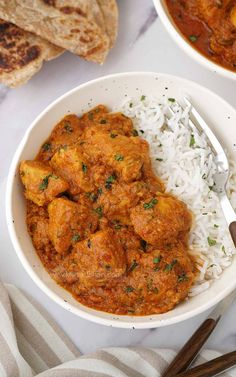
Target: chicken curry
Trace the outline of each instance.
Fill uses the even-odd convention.
[[[34,246],[45,268],[55,281],[73,294],[79,302],[92,308],[112,313],[128,315],[143,315],[167,312],[186,297],[194,281],[194,263],[188,253],[188,239],[192,218],[191,214],[184,203],[165,191],[164,183],[153,173],[149,152],[149,145],[144,139],[140,138],[137,131],[133,126],[132,120],[120,113],[110,113],[105,106],[100,105],[80,117],[73,115],[67,115],[56,125],[47,141],[43,145],[34,161],[21,161],[20,173],[27,201],[27,226]]]
[[[199,51],[213,61],[223,66],[236,72],[236,0],[165,0],[170,13],[174,21],[187,40]]]

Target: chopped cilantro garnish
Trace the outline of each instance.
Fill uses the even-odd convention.
[[[88,119],[92,121],[93,119],[93,113],[91,112],[89,113],[88,114]]]
[[[189,146],[191,147],[194,146],[195,143],[195,139],[193,134],[191,134],[190,142]]]
[[[72,236],[72,241],[74,242],[78,242],[81,238],[79,234],[77,233]]]
[[[160,256],[156,257],[153,258],[153,263],[156,264],[157,264],[161,261],[162,257]]]
[[[114,158],[115,158],[116,161],[123,161],[124,160],[124,156],[119,154],[116,154]]]
[[[46,189],[48,186],[49,182],[49,178],[52,177],[52,174],[50,174],[45,177],[43,179],[40,185],[39,184],[39,189],[42,191]]]
[[[127,271],[128,273],[133,271],[135,268],[139,266],[139,265],[136,261],[135,259],[129,267]]]
[[[133,103],[131,102],[130,101],[129,107],[132,108],[133,107]]]
[[[216,240],[212,239],[209,237],[207,237],[207,239],[209,246],[213,246],[216,245],[217,241],[216,243]]]
[[[141,101],[144,101],[146,98],[146,96],[144,95],[141,96]]]
[[[82,170],[85,174],[87,171],[87,165],[82,162]]]
[[[110,189],[111,189],[112,182],[113,184],[116,179],[116,176],[114,175],[112,175],[108,177],[105,183],[105,188],[109,190]]]
[[[100,219],[103,215],[103,210],[101,206],[100,206],[95,209],[94,210]]]
[[[118,220],[113,220],[112,223],[114,224],[114,228],[117,229],[117,230],[122,228],[122,226],[119,222]]]
[[[164,271],[169,272],[171,271],[176,264],[177,262],[176,258],[175,260],[173,260],[170,264],[166,264],[166,266],[164,270]]]
[[[159,201],[155,198],[153,198],[150,202],[144,203],[143,207],[145,208],[143,209],[152,209],[158,202]]]
[[[186,281],[188,281],[189,277],[188,279],[188,276],[186,276],[186,273],[182,273],[182,274],[178,276],[178,282],[180,283]]]
[[[73,131],[73,127],[72,129],[71,125],[69,121],[65,121],[64,124],[64,128],[68,133],[72,133]]]
[[[129,293],[134,291],[134,288],[131,286],[126,286],[125,290],[128,294]]]
[[[175,102],[175,98],[168,98],[168,102],[169,101],[173,103]]]
[[[226,255],[226,252],[225,247],[226,246],[222,245],[222,250],[225,255]]]
[[[161,158],[156,158],[156,161],[160,161],[160,162],[164,160]]]
[[[196,42],[198,38],[196,35],[191,35],[190,34],[189,39],[191,42]]]
[[[218,228],[219,226],[220,225],[214,224],[214,228]]]
[[[44,152],[47,151],[51,150],[51,144],[50,143],[47,143],[43,144],[42,148]]]
[[[159,293],[159,291],[157,287],[154,287],[153,290],[154,293],[157,294]]]

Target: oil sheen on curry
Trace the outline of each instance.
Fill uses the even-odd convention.
[[[193,46],[203,54],[213,61],[223,66],[236,72],[236,0],[166,0],[169,11],[174,21],[182,33]]]
[[[107,312],[126,315],[144,315],[166,312],[186,298],[194,280],[194,263],[188,253],[188,241],[192,218],[191,214],[183,202],[165,192],[165,187],[152,170],[148,143],[139,136],[133,125],[132,120],[120,113],[111,113],[103,104],[80,116],[68,115],[56,125],[47,141],[43,145],[34,161],[22,161],[20,165],[20,175],[24,186],[27,203],[27,226],[35,248],[44,266],[53,279],[71,293],[81,303],[92,308]]]

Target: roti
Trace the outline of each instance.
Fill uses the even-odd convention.
[[[118,15],[119,17],[117,4],[115,0],[97,0],[98,3],[103,14],[105,24],[106,28],[106,31],[110,39],[110,48],[112,48],[116,42],[118,29]]]
[[[39,71],[43,64],[43,62],[53,59],[60,55],[63,51],[62,49],[54,45],[31,33],[25,31],[13,24],[0,19],[0,81],[6,85],[12,87],[16,87],[28,81],[35,73]]]
[[[115,34],[113,30],[111,33],[111,25],[104,21],[113,8],[108,7],[107,2],[101,0],[101,9],[97,0],[33,0],[25,0],[21,2],[14,0],[7,2],[4,0],[0,0],[0,17],[6,21],[14,23],[19,27],[27,31],[35,33],[42,38],[60,47],[68,50],[88,60],[99,63],[103,63],[112,44],[108,35],[108,28],[110,35],[114,36],[110,39],[114,40]]]

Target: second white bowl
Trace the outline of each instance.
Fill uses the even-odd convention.
[[[156,10],[163,24],[171,36],[178,45],[192,58],[196,61],[210,70],[211,72],[219,74],[230,79],[236,80],[236,73],[215,63],[203,55],[188,42],[175,24],[168,10],[166,5],[165,0],[153,0]]]

